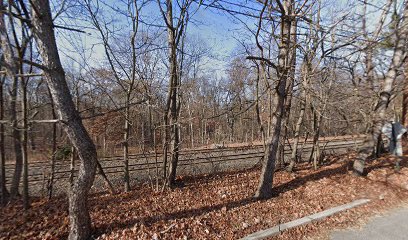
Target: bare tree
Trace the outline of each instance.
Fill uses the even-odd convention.
[[[12,132],[15,156],[15,168],[13,177],[10,189],[10,194],[11,198],[15,198],[19,193],[19,186],[22,172],[23,164],[23,158],[21,150],[21,145],[20,134],[18,130],[17,111],[17,99],[18,83],[18,79],[17,75],[19,71],[19,67],[17,62],[18,56],[15,49],[13,49],[8,33],[4,15],[5,15],[4,11],[0,11],[0,35],[1,47],[3,51],[3,55],[4,59],[3,65],[6,71],[7,77],[12,80],[11,89],[9,93],[10,97],[10,118],[12,125]],[[11,29],[15,32],[13,20],[11,18],[10,23],[13,28]],[[0,0],[0,6],[4,6],[4,2]],[[12,12],[11,11],[11,6],[9,6],[8,13]]]
[[[77,151],[80,159],[80,163],[78,176],[76,180],[69,190],[69,216],[70,220],[69,239],[89,239],[91,235],[91,221],[88,208],[88,194],[93,182],[95,174],[97,161],[97,155],[95,147],[92,141],[82,123],[81,117],[76,110],[66,82],[64,69],[62,67],[55,38],[54,30],[49,1],[38,0],[31,1],[32,16],[31,20],[33,33],[42,61],[41,67],[44,73],[44,77],[48,85],[59,116],[60,121],[63,127]]]
[[[53,194],[53,190],[55,174],[56,152],[57,154],[57,123],[52,123],[52,148],[50,162],[51,167],[50,171],[50,175],[48,181],[47,187],[48,193],[48,198],[51,199]],[[55,107],[49,87],[47,88],[50,100],[51,110],[51,115],[53,119],[57,119],[57,116]],[[75,153],[70,153],[73,154]]]
[[[124,97],[124,114],[123,148],[123,159],[124,187],[125,191],[130,191],[129,160],[129,143],[131,136],[131,128],[132,124],[131,115],[131,106],[134,105],[135,91],[140,84],[142,76],[141,71],[138,66],[138,57],[140,54],[140,46],[138,46],[138,38],[143,39],[138,35],[144,35],[139,30],[140,12],[147,1],[133,1],[129,1],[125,4],[126,10],[121,10],[117,8],[116,13],[123,16],[131,22],[131,26],[127,36],[122,39],[113,36],[114,30],[110,29],[106,19],[101,18],[98,14],[100,14],[99,1],[94,4],[90,1],[86,1],[86,8],[90,14],[92,23],[100,35],[104,48],[109,67],[116,82],[123,93]],[[120,49],[123,44],[125,49]],[[127,55],[124,62],[124,55]],[[130,54],[125,53],[130,51]],[[145,102],[143,100],[139,102]]]
[[[163,166],[164,174],[167,184],[171,187],[175,185],[176,171],[179,157],[180,141],[179,117],[181,104],[180,103],[180,88],[181,84],[180,73],[182,67],[178,59],[181,56],[178,53],[178,48],[183,40],[184,36],[190,16],[189,9],[193,1],[191,0],[184,0],[177,3],[178,17],[174,16],[173,11],[173,0],[166,0],[165,7],[163,9],[163,4],[158,0],[158,4],[166,27],[168,36],[167,38],[169,65],[169,84],[165,108],[163,117],[164,123],[163,145],[164,150],[163,159]],[[170,140],[170,152],[171,158],[169,171],[167,175],[167,159],[168,143]],[[168,130],[170,130],[170,134],[168,134]]]
[[[297,121],[295,126],[294,133],[294,140],[292,148],[292,152],[289,165],[288,164],[287,171],[292,172],[295,165],[298,160],[298,147],[300,136],[301,127],[303,122],[307,104],[307,95],[308,83],[310,78],[309,76],[312,70],[311,69],[311,62],[307,56],[306,54],[301,65],[301,92],[299,101],[300,109]]]
[[[398,71],[403,64],[406,57],[406,43],[408,39],[408,5],[405,1],[404,9],[401,15],[401,19],[396,23],[396,27],[393,33],[393,38],[395,39],[392,59],[384,78],[380,93],[378,97],[378,101],[373,111],[373,123],[370,131],[365,140],[361,149],[360,149],[353,166],[355,173],[362,176],[365,172],[364,166],[366,159],[373,153],[379,138],[381,131],[386,119],[386,111],[391,100],[391,97],[393,93],[394,84]]]
[[[407,126],[408,124],[408,64],[407,57],[404,64],[404,79],[405,77],[404,84],[403,92],[402,105],[402,112],[401,121],[402,125]],[[405,136],[404,134],[404,138],[407,138],[406,134]]]
[[[281,164],[284,164],[285,159],[284,156],[284,148],[286,143],[288,132],[289,124],[293,93],[295,82],[296,65],[297,49],[297,21],[296,19],[292,21],[290,32],[290,46],[289,61],[290,67],[288,74],[289,78],[286,84],[286,91],[285,89],[287,95],[285,99],[285,105],[283,113],[282,126],[283,132],[280,141],[278,152]]]
[[[272,196],[272,188],[275,165],[278,155],[278,150],[281,134],[282,120],[286,95],[286,83],[288,79],[288,75],[290,66],[289,62],[290,44],[290,32],[292,21],[291,15],[293,14],[294,0],[284,0],[282,3],[278,0],[277,3],[278,3],[281,15],[280,19],[281,29],[281,34],[280,38],[277,72],[277,76],[278,80],[276,90],[273,101],[276,104],[273,111],[272,124],[272,133],[267,140],[267,148],[265,151],[265,155],[258,187],[254,197],[258,198],[267,198]]]
[[[1,199],[0,206],[1,206],[5,205],[8,200],[9,196],[9,193],[6,186],[5,157],[5,139],[4,132],[5,128],[3,123],[0,123],[0,189]],[[0,80],[0,120],[3,120],[4,116],[4,94],[5,76],[3,76]]]

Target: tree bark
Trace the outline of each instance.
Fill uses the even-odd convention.
[[[404,65],[404,86],[403,90],[402,109],[402,114],[401,121],[403,126],[407,127],[408,123],[408,60],[406,57]],[[404,136],[405,140],[407,139],[407,135],[405,133]]]
[[[82,122],[80,115],[76,110],[66,82],[65,73],[62,67],[56,43],[49,1],[45,0],[32,0],[32,18],[33,32],[43,63],[43,67],[44,77],[49,87],[62,125],[73,145],[77,150],[80,161],[79,172],[77,178],[69,190],[69,217],[70,221],[69,234],[69,239],[89,239],[91,235],[91,221],[88,208],[88,194],[93,182],[95,175],[97,159],[97,154],[95,146],[92,141]]]
[[[51,163],[51,167],[50,174],[47,187],[48,193],[48,199],[51,199],[53,194],[53,188],[55,173],[55,165],[57,146],[57,123],[53,123],[52,130],[52,153],[50,161]],[[55,108],[49,88],[48,89],[51,102],[51,111],[53,119],[57,119],[57,115],[55,111]]]
[[[6,186],[5,165],[5,148],[4,139],[5,141],[4,132],[4,126],[1,122],[0,124],[0,192],[1,196],[0,194],[1,199],[0,206],[4,206],[7,202],[9,197],[9,193]],[[4,120],[4,100],[3,96],[4,82],[5,77],[4,76],[1,80],[0,85],[0,120]]]
[[[125,111],[124,135],[123,150],[123,160],[124,186],[124,191],[126,192],[130,191],[130,187],[129,166],[129,144],[130,126],[129,122],[130,112],[130,107],[126,106]],[[126,99],[126,104],[128,105],[129,101],[129,94],[127,94]]]
[[[4,62],[3,64],[6,72],[7,77],[12,81],[10,94],[10,110],[9,108],[12,132],[13,145],[15,156],[15,167],[10,189],[10,196],[12,199],[17,197],[19,194],[19,186],[21,178],[23,167],[23,161],[21,149],[20,135],[18,130],[17,113],[17,101],[18,79],[16,75],[18,72],[18,65],[16,61],[16,54],[13,50],[12,45],[8,36],[7,28],[4,17],[4,13],[2,10],[0,13],[0,36],[1,48],[3,52]],[[4,6],[3,0],[0,0],[0,6]]]
[[[312,147],[311,151],[310,152],[308,163],[311,163],[313,159],[313,156],[315,156],[314,161],[314,165],[315,171],[317,168],[317,157],[315,151],[317,151],[319,147],[319,141],[318,143],[320,132],[320,118],[318,115],[317,111],[314,106],[313,103],[310,103],[310,107],[313,117],[312,126],[313,130]]]
[[[175,183],[176,173],[178,163],[179,153],[179,141],[180,143],[179,128],[178,117],[179,115],[180,105],[178,101],[178,97],[180,85],[180,81],[179,77],[177,73],[178,66],[177,61],[177,45],[183,31],[178,28],[184,28],[184,22],[180,26],[174,27],[173,24],[173,8],[171,0],[167,0],[166,3],[167,8],[166,17],[166,21],[168,37],[169,57],[170,69],[169,88],[169,92],[168,100],[165,113],[166,114],[165,121],[166,125],[166,119],[169,125],[164,127],[170,129],[170,149],[169,147],[171,157],[170,162],[169,173],[167,177],[167,183],[169,187],[173,187]],[[186,11],[188,10],[183,8],[181,11]],[[180,20],[184,21],[184,19]],[[176,31],[178,34],[177,36]]]
[[[279,48],[278,65],[278,85],[276,89],[276,92],[273,98],[275,105],[273,113],[271,125],[272,129],[271,136],[268,137],[267,146],[265,153],[265,160],[263,163],[259,184],[254,198],[267,198],[271,197],[273,193],[272,188],[276,160],[278,156],[278,148],[281,135],[282,121],[286,92],[286,84],[288,77],[289,60],[288,56],[289,54],[290,38],[291,20],[289,18],[293,4],[293,0],[285,0],[283,3],[283,8],[281,12],[281,40]]]
[[[300,100],[300,109],[299,116],[296,123],[294,133],[294,141],[289,165],[287,169],[288,172],[292,172],[295,165],[297,161],[299,139],[300,137],[300,132],[304,117],[306,109],[307,101],[307,90],[309,74],[309,69],[307,61],[308,61],[306,56],[305,58],[301,68],[302,68],[301,73],[302,71],[302,86]]]
[[[282,134],[280,139],[279,150],[278,148],[279,160],[280,163],[283,167],[285,164],[284,153],[285,143],[287,136],[289,122],[291,106],[292,106],[292,100],[294,84],[295,79],[296,63],[296,53],[297,27],[297,23],[295,19],[291,24],[290,33],[290,49],[289,58],[290,67],[288,75],[288,80],[286,84],[286,91],[285,104],[282,119]]]
[[[21,143],[20,134],[18,129],[17,110],[17,93],[18,81],[17,77],[13,77],[13,82],[12,89],[10,93],[10,119],[12,123],[12,131],[13,145],[15,157],[15,167],[13,176],[10,189],[10,196],[12,199],[16,198],[19,194],[19,187],[21,179],[23,168],[23,158],[21,150]]]
[[[30,207],[29,198],[29,193],[28,170],[28,154],[27,150],[28,144],[28,118],[27,113],[28,115],[27,102],[27,91],[26,82],[24,77],[22,77],[20,86],[21,92],[21,114],[22,122],[21,145],[21,149],[23,164],[23,205],[24,209],[26,210]],[[20,68],[20,72],[22,72],[22,68]]]

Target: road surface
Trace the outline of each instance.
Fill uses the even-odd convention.
[[[330,238],[332,240],[408,240],[408,206],[403,207],[397,208],[383,215],[375,217],[364,225],[363,225],[361,229],[356,229],[338,230],[331,233]]]

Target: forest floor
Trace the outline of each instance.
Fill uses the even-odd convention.
[[[391,208],[408,202],[408,157],[403,157],[400,171],[395,170],[396,157],[384,156],[368,164],[369,173],[366,178],[353,176],[349,170],[354,154],[333,157],[323,166],[316,170],[306,164],[298,165],[294,174],[281,171],[276,173],[274,183],[276,196],[267,200],[257,201],[252,198],[258,183],[259,169],[183,178],[184,187],[156,192],[148,185],[138,185],[130,192],[113,195],[106,193],[92,194],[90,198],[91,215],[95,229],[94,237],[100,239],[237,239],[254,232],[362,198],[370,198],[371,202],[362,206],[334,215],[322,221],[309,224],[286,231],[274,238],[283,239],[326,238],[328,230],[361,224],[369,217]],[[49,200],[38,198],[33,199],[32,208],[23,214],[21,203],[15,203],[1,209],[0,220],[0,239],[55,239],[66,238],[68,223],[68,204],[65,196]]]

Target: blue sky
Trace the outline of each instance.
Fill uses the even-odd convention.
[[[211,49],[213,57],[205,60],[206,63],[204,67],[209,72],[215,72],[219,76],[223,76],[232,54],[236,50],[238,43],[236,39],[240,37],[240,33],[239,29],[243,30],[241,25],[228,14],[201,6],[194,16],[192,22],[188,28],[188,35],[200,39]],[[103,48],[100,44],[99,36],[97,32],[84,26],[90,25],[79,18],[67,20],[74,25],[81,25],[83,29],[86,33],[76,33],[64,30],[57,30],[57,38],[63,62],[66,67],[73,68],[79,68],[79,64],[74,62],[83,62],[82,58],[85,57],[92,66],[98,65],[105,57]],[[159,13],[158,4],[154,1],[142,10],[142,18],[146,21],[157,21],[163,25],[163,21]],[[106,0],[106,3],[114,5],[118,3],[113,0]],[[83,48],[87,50],[85,52],[76,50]],[[61,19],[62,24],[66,24],[65,19]]]
[[[248,39],[248,33],[242,23],[227,13],[202,6],[193,17],[193,24],[189,24],[188,35],[195,37],[203,41],[206,46],[212,51],[213,58],[206,59],[205,70],[210,73],[215,73],[220,77],[225,76],[225,71],[229,63],[240,48],[239,40]],[[103,47],[99,44],[100,40],[97,32],[91,29],[84,28],[89,24],[80,19],[71,20],[73,24],[82,25],[83,29],[86,33],[74,33],[69,31],[61,30],[57,31],[57,37],[62,59],[65,66],[79,68],[79,64],[72,63],[76,61],[81,62],[81,55],[85,56],[87,62],[94,66],[100,64],[105,57]],[[324,14],[329,19],[334,19],[341,15],[335,13],[343,10],[354,11],[357,10],[351,6],[357,3],[351,0],[339,0],[335,1],[329,0],[322,0],[323,6],[328,6],[324,10]],[[150,22],[155,21],[162,25],[164,23],[155,0],[142,10],[143,20]],[[256,19],[241,17],[241,20],[245,22],[248,26],[254,29],[256,28]],[[105,2],[110,5],[115,6],[119,2],[114,0],[99,0]],[[73,47],[73,45],[86,49],[84,52]],[[233,4],[238,1],[233,0],[226,0]],[[230,5],[235,10],[243,10]],[[253,37],[249,37],[249,41],[254,42]],[[371,1],[377,4],[382,1]],[[245,2],[245,0],[241,0],[240,2]],[[377,15],[374,12],[373,16]]]

